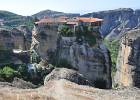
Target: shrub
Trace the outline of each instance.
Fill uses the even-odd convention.
[[[4,68],[0,69],[0,76],[6,80],[7,81],[12,81],[15,76],[18,76],[18,72],[11,68],[12,67],[6,66]]]
[[[70,37],[74,35],[74,33],[70,27],[66,25],[64,25],[58,28],[58,32],[63,36],[66,37]]]

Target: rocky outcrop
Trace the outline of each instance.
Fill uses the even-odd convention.
[[[58,49],[57,54],[58,54],[57,57],[58,63],[65,61],[66,62],[73,68],[77,70],[78,70],[78,72],[84,75],[88,80],[92,81],[95,86],[101,88],[111,88],[111,62],[109,52],[105,46],[101,43],[97,44],[97,46],[93,47],[88,46],[86,43],[80,44],[77,43],[75,39],[77,38],[73,37],[62,37],[59,41],[57,51]]]
[[[14,49],[26,51],[27,50],[29,50],[31,43],[31,32],[29,31],[28,31],[21,29],[15,28],[11,29],[7,29],[4,28],[0,29],[0,48],[1,58],[0,65],[3,64],[9,63],[20,64],[23,62],[27,62],[25,63],[29,62],[26,60],[30,60],[28,58],[29,55],[28,54],[24,54],[18,55],[20,54],[14,54],[13,51]],[[30,35],[28,35],[26,34],[30,34]],[[27,36],[29,37],[26,37]],[[5,62],[6,61],[8,62]]]
[[[57,36],[58,38],[57,34],[57,30],[55,29],[48,29],[44,26],[35,26],[32,33],[32,39],[31,50],[33,50],[33,49],[37,52],[40,57],[41,55],[41,58],[45,59],[49,56],[46,54],[50,51],[55,51],[57,46]]]
[[[140,90],[135,88],[131,89],[112,90],[104,90],[91,87],[87,86],[79,85],[69,81],[62,79],[64,80],[60,79],[62,80],[57,80],[49,81],[46,85],[36,89],[21,89],[10,87],[0,87],[0,95],[1,93],[0,99],[3,100],[139,100],[140,96],[139,97]]]
[[[83,16],[90,17],[92,17],[90,16],[104,19],[104,21],[102,25],[100,30],[103,36],[107,36],[107,39],[111,39],[116,37],[120,34],[122,34],[134,28],[136,28],[140,27],[140,10],[135,10],[128,8],[123,8],[121,9],[111,10],[107,11],[95,12],[83,15]]]
[[[11,49],[9,50],[16,49],[26,50],[31,47],[30,46],[29,44],[31,44],[31,33],[32,34],[30,30],[29,31],[27,27],[26,30],[23,28],[21,28],[23,26],[19,26],[21,27],[19,28],[14,28],[10,30],[11,29],[6,29],[4,28],[0,29],[0,44],[1,42],[0,47],[0,49],[6,50],[9,49],[7,50]],[[30,41],[26,41],[29,40],[30,40]]]
[[[14,78],[13,82],[12,83],[4,82],[0,82],[0,87],[15,87],[21,89],[32,89],[37,88],[37,86],[29,82],[27,82],[23,80],[18,78]]]
[[[21,31],[24,35],[24,39],[26,39],[24,41],[26,42],[25,47],[26,50],[29,50],[31,46],[32,38],[32,31],[25,25],[21,25],[16,28]]]
[[[61,68],[58,68],[54,69],[51,73],[47,75],[44,81],[44,85],[46,85],[48,81],[55,80],[65,79],[78,84],[83,85],[92,85],[84,76],[76,71],[75,71],[71,69]]]
[[[117,70],[115,78],[116,83],[120,85],[121,86],[126,86],[130,87],[135,86],[140,88],[140,29],[136,29],[138,30],[133,30],[128,32],[123,36],[122,37],[120,42],[120,46],[118,58],[117,63]]]
[[[12,86],[17,87],[15,88],[28,89],[33,89],[38,87],[30,82],[28,82],[18,78],[14,78],[13,83],[12,81]]]
[[[18,49],[26,50],[25,49],[24,35],[22,34],[23,33],[18,30],[14,28],[14,29],[11,30],[3,29],[0,30],[0,42],[1,44],[0,45],[1,49],[5,49],[3,50],[8,49],[15,49],[13,48]]]
[[[33,32],[32,44],[31,48],[32,50],[34,49],[41,58],[45,60],[49,60],[49,61],[53,59],[55,61],[56,65],[56,66],[60,64],[60,67],[69,67],[69,68],[78,70],[79,73],[84,75],[89,81],[92,81],[95,86],[101,88],[111,88],[112,85],[111,80],[111,62],[109,52],[105,46],[102,43],[101,39],[96,39],[96,44],[92,46],[89,46],[87,42],[84,42],[78,43],[76,37],[66,37],[58,36],[57,31],[58,30],[52,29],[48,29],[43,26],[35,26]]]

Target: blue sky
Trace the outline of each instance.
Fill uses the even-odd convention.
[[[31,15],[42,10],[50,9],[52,10],[66,12],[75,13],[79,13],[84,14],[84,13],[100,11],[107,10],[115,9],[120,8],[127,8],[140,9],[140,0],[1,0],[0,3],[0,10],[5,10],[9,11],[22,15]]]

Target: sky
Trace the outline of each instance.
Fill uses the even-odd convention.
[[[83,14],[93,12],[108,10],[111,10],[119,8],[127,8],[140,9],[140,0],[0,0],[0,10],[5,10],[9,11],[22,15],[28,16],[36,13],[40,11],[48,9],[58,11],[69,13],[79,13]]]

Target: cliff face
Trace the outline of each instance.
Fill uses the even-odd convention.
[[[82,45],[75,42],[75,37],[70,38],[66,37],[62,37],[58,46],[58,60],[66,60],[73,68],[78,70],[81,74],[83,74],[86,78],[94,83],[95,83],[95,87],[97,85],[98,88],[98,84],[100,88],[101,88],[99,84],[103,84],[102,85],[102,87],[109,88],[111,87],[111,68],[111,63],[109,53],[106,47],[101,43],[96,47],[91,47],[86,44],[82,44]]]
[[[126,33],[122,38],[120,43],[120,47],[117,63],[117,72],[115,78],[116,83],[117,83],[121,86],[133,86],[140,87],[140,83],[139,85],[140,79],[140,29],[136,29],[138,30],[133,30]]]
[[[118,36],[120,34],[122,34],[134,28],[140,27],[140,10],[136,10],[134,11],[133,9],[127,8],[123,8],[125,9],[119,9],[106,11],[96,12],[91,13],[83,15],[83,16],[90,17],[92,17],[90,16],[104,19],[104,21],[102,25],[100,30],[103,36],[107,36],[107,39],[111,39]]]
[[[0,63],[1,63],[0,65],[3,64],[16,63],[14,64],[18,63],[16,64],[22,63],[21,59],[18,58],[21,58],[27,61],[26,56],[24,59],[23,55],[20,55],[20,56],[16,54],[15,55],[12,51],[14,50],[12,49],[28,50],[29,50],[31,43],[31,39],[30,41],[26,41],[28,40],[32,37],[30,35],[30,38],[25,37],[25,33],[30,34],[32,33],[30,32],[26,32],[18,29],[18,28],[14,28],[10,30],[6,29],[0,29],[0,52],[1,56],[0,61],[1,59]]]
[[[0,38],[1,42],[0,40],[1,45],[0,43],[1,47],[0,45],[1,49],[15,49],[13,48],[17,49],[21,49],[24,50],[25,49],[24,38],[23,34],[19,31],[15,29],[11,30],[12,31],[9,30],[1,29],[0,37],[1,39]]]
[[[50,51],[53,52],[54,57],[56,62],[56,66],[57,64],[61,64],[60,68],[61,67],[66,67],[65,65],[69,65],[67,67],[69,67],[78,70],[79,73],[83,74],[86,78],[96,84],[94,85],[100,88],[111,88],[111,62],[109,52],[106,47],[102,44],[101,40],[97,42],[96,41],[96,45],[92,47],[88,45],[88,44],[84,42],[80,43],[76,42],[76,37],[65,37],[59,36],[57,35],[57,31],[53,31],[45,28],[42,29],[41,27],[37,26],[34,29],[33,34],[32,49],[36,49],[34,50],[42,57],[40,58],[46,59],[46,58],[50,60],[52,59],[50,56]],[[43,32],[43,37],[41,37],[41,35]]]
[[[57,36],[58,38],[57,34],[57,30],[52,30],[48,29],[43,26],[35,26],[32,32],[33,33],[32,36],[32,40],[31,49],[35,49],[35,50],[41,58],[45,59],[48,58],[48,54],[46,54],[50,51],[55,51],[57,46]]]

